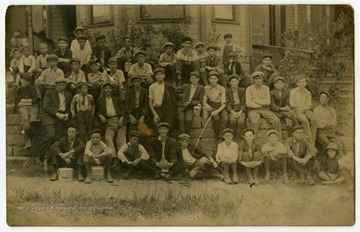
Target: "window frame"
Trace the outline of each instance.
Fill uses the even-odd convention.
[[[110,5],[94,5],[92,6],[90,6],[90,25],[95,26],[110,26],[114,25],[114,10],[112,6]],[[105,7],[108,6],[110,10],[110,21],[106,22],[101,22],[95,23],[93,20],[93,12],[94,6],[105,6]]]
[[[136,9],[139,23],[167,23],[172,22],[186,23],[190,22],[188,5],[175,5],[178,6],[182,6],[183,8],[183,17],[181,18],[154,18],[146,19],[142,17],[143,13],[143,7],[149,6],[153,6],[151,5],[139,5]],[[159,6],[158,4],[157,6]]]
[[[237,5],[218,5],[221,6],[230,6],[232,7],[232,11],[233,17],[232,19],[226,19],[216,18],[215,11],[216,4],[211,8],[212,16],[212,23],[232,24],[240,24],[239,18],[237,12],[239,12]]]

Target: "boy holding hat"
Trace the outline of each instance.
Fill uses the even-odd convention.
[[[78,41],[78,37],[81,36],[85,36],[85,31],[83,27],[79,26],[74,30],[74,34],[76,38],[71,43],[70,49],[74,54],[74,51],[80,48],[80,42]],[[87,39],[84,45],[85,50],[91,54],[92,52],[91,46],[89,41]]]
[[[299,175],[300,183],[305,183],[305,179],[308,185],[314,185],[315,183],[312,177],[313,165],[314,161],[317,151],[315,147],[311,144],[310,144],[308,140],[304,138],[304,130],[303,126],[299,125],[293,127],[292,132],[292,137],[287,138],[285,145],[287,149],[287,153],[290,159],[290,163],[298,174]]]
[[[71,105],[71,110],[72,118],[76,120],[78,127],[79,136],[83,142],[87,142],[89,139],[89,135],[93,128],[95,108],[95,104],[94,99],[92,95],[88,94],[88,88],[89,90],[88,83],[80,82],[77,87],[80,92],[74,96]]]
[[[15,96],[15,107],[17,111],[21,116],[21,120],[20,124],[22,127],[22,129],[25,133],[27,140],[25,147],[27,149],[31,148],[31,142],[32,138],[31,129],[32,125],[36,122],[40,122],[40,118],[38,106],[38,100],[35,88],[30,84],[32,79],[30,75],[26,73],[20,73],[20,86],[16,89]]]
[[[113,56],[111,49],[106,46],[106,36],[103,34],[99,34],[101,35],[96,36],[95,41],[96,39],[96,45],[92,51],[92,56],[96,58],[94,59],[99,63],[101,67],[100,69],[101,73],[103,70],[104,72],[103,67],[108,67],[108,63],[109,59]],[[116,62],[117,64],[117,60],[116,58]]]
[[[275,88],[271,91],[270,90],[270,95],[271,99],[270,108],[280,119],[284,119],[286,123],[287,130],[288,136],[289,138],[291,135],[292,127],[299,124],[298,123],[295,113],[291,109],[289,101],[289,95],[290,91],[284,88],[285,80],[282,76],[278,76],[273,79],[273,84]]]
[[[235,74],[229,76],[230,88],[226,90],[227,101],[226,105],[226,109],[228,113],[229,117],[229,125],[231,129],[233,129],[235,141],[239,142],[242,136],[242,132],[246,126],[246,114],[245,93],[245,89],[238,87],[239,81],[239,76]]]
[[[223,51],[223,55],[222,60],[224,65],[225,64],[229,61],[230,57],[230,54],[233,52],[237,52],[235,53],[240,54],[244,52],[244,49],[232,43],[232,41],[233,37],[231,33],[226,33],[223,37],[225,41],[225,43]]]
[[[262,63],[257,66],[254,71],[259,71],[264,73],[264,77],[263,82],[267,85],[272,89],[272,84],[275,83],[273,80],[276,75],[278,75],[279,71],[276,69],[272,63],[272,59],[273,59],[272,55],[268,53],[264,53],[262,57]]]
[[[209,80],[210,84],[204,87],[204,91],[203,106],[206,112],[210,113],[212,118],[212,122],[214,131],[217,139],[221,142],[223,138],[222,137],[221,132],[227,127],[228,119],[228,115],[226,110],[224,110],[226,107],[226,91],[224,87],[218,84],[219,77],[217,71],[213,71],[209,73]]]
[[[142,51],[138,51],[140,52],[136,53],[135,58],[137,59],[137,63],[133,64],[130,69],[129,74],[128,72],[129,77],[136,75],[140,76],[142,78],[142,82],[145,87],[146,87],[150,86],[153,82],[152,75],[153,75],[153,71],[151,66],[149,63],[145,63],[145,53]]]
[[[74,58],[78,58],[80,61],[80,65],[82,71],[87,72],[87,65],[90,60],[92,51],[87,49],[86,48],[86,42],[88,42],[88,40],[86,36],[82,34],[78,36],[77,37],[76,41],[77,40],[80,46],[74,49],[71,49],[73,57]]]
[[[239,77],[239,87],[241,87],[245,89],[252,84],[252,81],[250,77],[245,75],[240,62],[238,60],[238,56],[239,56],[237,52],[231,52],[229,61],[224,64],[224,75],[225,81],[229,82],[229,77],[234,74],[238,75]]]
[[[208,73],[212,71],[216,71],[218,73],[221,84],[225,89],[227,87],[225,79],[223,73],[221,58],[217,57],[216,58],[216,53],[217,47],[213,46],[209,46],[207,49],[208,55],[207,57],[203,59],[201,63],[200,62],[201,67],[199,71],[204,85],[207,85],[208,83],[207,79]]]
[[[78,84],[81,83],[87,83],[85,73],[81,70],[80,69],[80,60],[76,58],[71,58],[70,63],[71,68],[72,70],[70,74],[67,78],[68,88],[72,95],[74,96],[76,93],[76,89]]]
[[[190,75],[190,80],[191,84],[187,84],[183,85],[183,89],[182,100],[181,104],[178,108],[179,116],[178,114],[180,134],[181,133],[189,133],[190,131],[190,126],[193,119],[193,110],[195,106],[201,106],[204,94],[204,88],[203,86],[198,84],[199,80],[199,73],[197,72],[191,72]]]
[[[327,146],[325,152],[326,158],[321,163],[321,170],[318,174],[322,181],[322,184],[332,184],[339,183],[344,181],[344,177],[341,176],[339,164],[338,160],[339,158],[338,147],[336,143],[334,143],[330,142]]]
[[[243,135],[244,141],[242,141],[239,145],[239,157],[238,162],[244,166],[245,166],[249,184],[257,184],[259,183],[258,178],[258,170],[259,166],[262,162],[262,157],[260,147],[256,141],[255,140],[255,134],[254,130],[248,128],[243,131]]]
[[[255,72],[251,75],[254,81],[254,84],[250,86],[246,89],[246,105],[248,108],[248,116],[255,132],[255,136],[257,135],[262,118],[268,121],[272,128],[279,132],[279,140],[283,139],[282,138],[282,130],[280,120],[273,112],[269,110],[269,106],[271,102],[269,87],[263,84],[263,80],[264,74],[261,72]]]
[[[40,54],[36,59],[36,75],[37,77],[41,75],[42,71],[46,69],[48,67],[47,63],[48,49],[48,45],[45,43],[40,43],[39,46]]]
[[[184,79],[182,82],[183,67],[190,69],[190,72],[195,71],[199,71],[200,66],[199,63],[199,58],[196,51],[195,50],[191,48],[191,43],[192,41],[190,37],[184,37],[182,40],[182,47],[179,51],[178,49],[177,53],[176,70],[178,82],[178,86],[181,86],[181,82],[185,83],[189,83],[189,81]]]
[[[60,37],[58,40],[58,46],[53,52],[54,54],[58,56],[59,60],[58,64],[58,68],[59,68],[64,72],[65,76],[68,76],[71,71],[71,67],[70,61],[72,57],[72,53],[70,49],[68,47],[69,42],[68,38],[64,37]]]
[[[100,131],[96,130],[93,130],[90,134],[91,139],[87,142],[85,147],[83,161],[86,169],[87,175],[85,182],[87,184],[91,183],[92,179],[91,174],[91,167],[94,165],[98,166],[101,165],[105,165],[105,167],[106,179],[108,183],[113,183],[113,178],[111,172],[111,161],[112,151],[105,143],[101,141],[101,136]]]
[[[54,171],[50,181],[56,181],[58,178],[58,174],[57,172],[59,168],[65,167],[72,168],[77,170],[78,178],[79,182],[85,181],[82,174],[83,168],[83,155],[85,146],[81,139],[77,135],[77,128],[74,124],[70,124],[67,128],[67,135],[54,143],[49,150],[49,154],[52,158],[52,163]]]
[[[283,174],[283,180],[285,184],[288,184],[287,165],[287,150],[285,146],[280,142],[278,141],[279,135],[278,131],[271,129],[273,130],[271,130],[267,132],[268,142],[267,142],[262,146],[261,151],[264,156],[265,172],[265,179],[266,181],[270,180],[270,166],[269,164],[270,160],[275,161],[279,161],[277,160],[281,159],[282,170]]]
[[[169,42],[166,42],[163,46],[163,48],[165,52],[160,55],[159,62],[160,67],[164,68],[167,74],[169,74],[165,76],[170,76],[171,78],[171,82],[168,83],[170,83],[174,86],[176,86],[176,71],[175,66],[177,58],[175,53],[174,52],[174,47],[173,43]]]

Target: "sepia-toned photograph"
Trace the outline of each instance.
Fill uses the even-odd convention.
[[[289,4],[283,5],[139,5],[8,5],[5,17],[5,60],[6,140],[6,200],[6,222],[9,227],[50,226],[351,226],[355,225],[355,77],[355,14],[352,5]]]

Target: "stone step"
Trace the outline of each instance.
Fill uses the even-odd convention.
[[[23,147],[25,146],[20,146],[16,147],[13,147],[13,156],[31,156],[31,152],[28,150]]]
[[[9,125],[20,125],[21,118],[20,115],[16,114],[7,114],[6,117],[6,123],[7,127]]]
[[[21,134],[21,131],[22,129],[20,125],[10,125],[6,127],[6,133],[7,135],[14,134],[19,134],[17,135]]]
[[[202,138],[214,138],[215,136],[214,130],[211,128],[208,128],[204,129],[202,136]],[[203,129],[192,129],[190,132],[190,136],[193,138],[197,138],[199,137],[201,132]]]

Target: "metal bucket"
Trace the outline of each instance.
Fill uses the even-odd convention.
[[[94,166],[92,167],[91,168],[91,174],[92,180],[98,181],[106,179],[105,178],[104,167],[102,166]]]
[[[58,180],[61,181],[65,181],[67,182],[72,181],[73,177],[74,170],[71,168],[59,168],[58,171]]]

